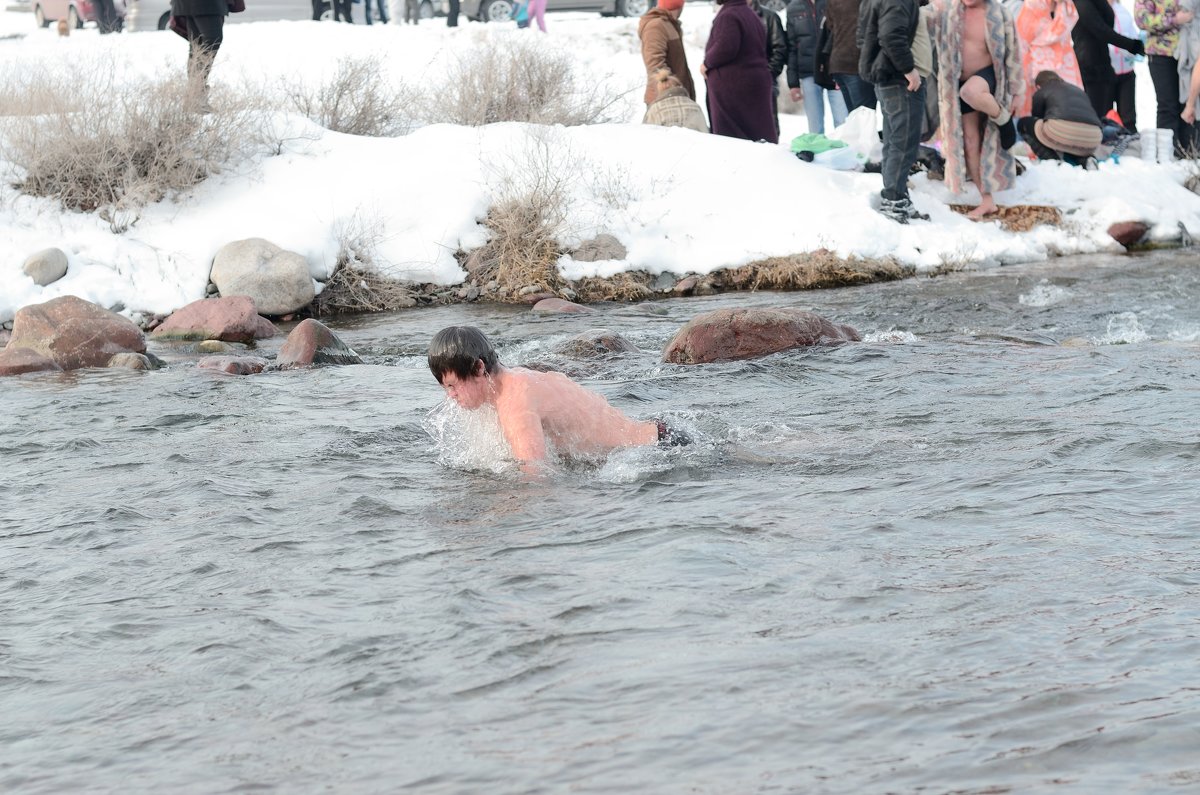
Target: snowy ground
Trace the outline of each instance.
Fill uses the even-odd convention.
[[[442,284],[458,283],[464,276],[452,254],[482,245],[488,231],[478,223],[495,197],[538,166],[566,175],[570,186],[568,244],[606,230],[629,249],[626,260],[591,263],[561,262],[568,278],[633,270],[703,273],[769,256],[826,248],[842,255],[892,256],[921,270],[964,261],[988,265],[1117,248],[1104,232],[1113,221],[1145,220],[1158,240],[1178,237],[1180,224],[1200,232],[1200,198],[1182,187],[1187,168],[1126,158],[1092,173],[1056,164],[1034,164],[1012,190],[996,196],[1001,204],[1051,204],[1063,210],[1069,223],[1022,234],[1007,233],[996,223],[974,223],[946,208],[948,202],[974,203],[978,196],[951,197],[942,183],[914,177],[914,202],[933,220],[901,227],[873,211],[880,176],[829,169],[795,160],[786,145],[807,128],[802,114],[781,114],[783,144],[773,146],[641,125],[643,74],[634,19],[605,19],[591,13],[550,14],[544,47],[564,48],[596,83],[624,92],[619,114],[629,123],[570,128],[505,123],[481,128],[435,125],[398,138],[366,138],[330,133],[297,116],[278,120],[295,134],[278,155],[264,154],[210,179],[183,197],[148,207],[132,227],[117,235],[96,215],[62,211],[56,202],[17,194],[11,164],[0,160],[0,320],[9,320],[18,307],[71,293],[107,306],[119,302],[132,311],[166,312],[203,296],[212,255],[226,241],[259,236],[306,256],[317,279],[331,271],[340,235],[355,225],[369,224],[379,231],[377,258],[393,275]],[[213,77],[218,90],[273,85],[286,78],[321,82],[344,56],[379,55],[379,78],[435,83],[449,65],[490,37],[537,36],[508,25],[467,24],[449,30],[440,19],[417,27],[291,22],[228,25]],[[183,71],[186,44],[171,32],[101,36],[91,27],[64,39],[34,26],[31,14],[0,13],[0,81],[16,71],[78,69],[105,63],[124,79]],[[49,245],[64,249],[70,259],[69,275],[47,288],[38,287],[20,271],[26,256]],[[682,20],[696,78],[715,6],[689,2]],[[1144,62],[1138,66],[1139,114],[1144,129],[1154,118],[1153,91]]]

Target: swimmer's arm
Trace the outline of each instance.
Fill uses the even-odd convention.
[[[511,408],[502,412],[500,418],[501,428],[514,456],[520,462],[522,470],[529,474],[535,474],[540,471],[541,464],[546,459],[546,442],[540,419],[537,413],[530,408],[523,406]]]

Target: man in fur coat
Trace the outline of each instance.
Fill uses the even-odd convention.
[[[1025,92],[1020,45],[1012,16],[1000,0],[936,0],[930,22],[939,68],[938,89],[946,185],[952,192],[962,193],[968,174],[980,192],[980,204],[967,215],[977,220],[998,211],[993,193],[1010,188],[1015,181],[1015,162],[1008,150],[1015,142],[1016,132],[1011,115]]]

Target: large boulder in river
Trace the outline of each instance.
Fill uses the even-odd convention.
[[[209,277],[223,296],[247,295],[253,299],[258,311],[267,315],[283,315],[301,309],[313,300],[315,292],[307,260],[298,253],[287,251],[264,239],[253,238],[225,244],[216,254]]]
[[[48,248],[30,255],[23,264],[23,272],[33,280],[38,286],[46,286],[62,278],[68,271],[68,259],[65,253],[57,248]]]
[[[241,295],[196,300],[174,312],[151,333],[155,339],[212,340],[238,342],[249,342],[274,336],[278,330],[271,322],[259,314],[253,298]]]
[[[26,348],[6,348],[0,352],[0,376],[7,376],[46,371],[61,371],[61,367],[53,360],[33,350]]]
[[[848,326],[833,323],[811,312],[787,307],[770,308],[721,309],[699,315],[687,323],[671,340],[664,351],[663,361],[680,364],[694,364],[754,358],[798,347],[859,340],[859,333]]]
[[[132,321],[75,296],[63,296],[41,304],[29,305],[17,311],[8,349],[27,348],[53,360],[63,371],[87,367],[104,367],[115,354],[125,352],[143,353],[146,349],[144,335]]]
[[[289,335],[279,352],[276,363],[281,369],[301,368],[319,364],[345,365],[362,363],[360,356],[327,327],[313,318],[302,320]]]

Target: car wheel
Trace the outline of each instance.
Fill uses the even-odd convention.
[[[50,23],[50,20],[46,19],[44,12],[40,4],[34,7],[35,20],[38,26],[44,28],[49,27]]]
[[[419,7],[418,15],[420,20],[433,19],[435,16],[435,12],[431,2],[428,0],[424,0]]]
[[[83,21],[74,5],[68,7],[67,19],[69,28],[78,29],[82,29],[84,25]]]
[[[640,17],[646,13],[649,9],[649,0],[617,0],[615,8],[617,16],[632,17]],[[781,2],[781,0],[768,0],[768,2]]]
[[[480,6],[479,17],[481,21],[488,22],[506,22],[511,20],[513,16],[513,4],[508,0],[483,0]]]

